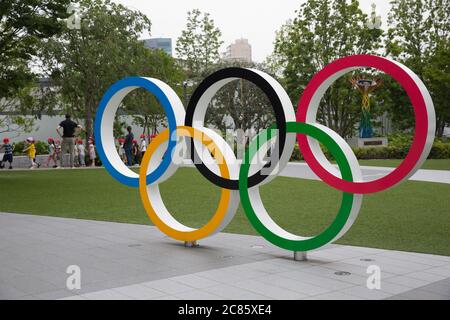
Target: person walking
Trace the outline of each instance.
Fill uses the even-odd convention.
[[[140,154],[140,161],[142,161],[144,154],[147,148],[147,145],[146,138],[145,134],[141,134],[140,138],[141,140],[139,148]]]
[[[30,161],[30,169],[40,168],[40,164],[36,161],[36,152],[35,141],[33,137],[30,137],[26,139],[27,147],[22,151],[25,153],[26,153]]]
[[[56,130],[58,135],[62,137],[62,143],[61,147],[62,149],[61,162],[61,166],[64,167],[65,165],[65,161],[64,157],[67,152],[69,153],[69,164],[71,168],[74,168],[74,151],[75,147],[74,142],[74,138],[76,129],[82,129],[81,125],[80,125],[75,122],[71,120],[71,115],[66,113],[65,120],[60,123]],[[61,128],[63,129],[63,133],[60,132]]]
[[[89,140],[89,145],[88,149],[90,161],[91,161],[90,165],[91,167],[95,167],[95,162],[96,156],[94,140],[92,137]]]
[[[9,169],[10,169],[14,168],[12,167],[13,157],[14,145],[11,145],[10,142],[9,138],[4,138],[3,141],[4,144],[0,148],[4,150],[4,154],[1,161],[0,162],[0,169],[2,169],[5,167],[4,163],[9,162]]]
[[[53,168],[56,168],[57,166],[56,153],[56,148],[55,143],[53,138],[48,138],[48,155],[46,165],[48,168],[50,165],[50,161],[53,161]]]
[[[134,164],[135,165],[139,165],[140,161],[139,160],[139,149],[137,140],[133,140],[132,151],[133,158]]]
[[[78,153],[79,161],[81,167],[85,167],[85,147],[82,139],[79,139],[77,142],[77,149]]]
[[[128,126],[127,129],[128,133],[125,138],[124,144],[124,148],[128,166],[132,166],[133,165],[132,158],[133,160],[132,154],[132,150],[134,137],[131,126]]]
[[[61,168],[61,150],[61,144],[60,140],[56,139],[55,141],[55,145],[56,163],[56,168]],[[59,161],[59,166],[58,164]]]

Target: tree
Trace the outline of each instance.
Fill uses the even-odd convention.
[[[355,54],[364,54],[373,53],[380,48],[382,32],[380,29],[370,29],[366,27],[367,15],[360,10],[358,0],[309,0],[301,5],[294,20],[288,21],[277,33],[274,54],[271,60],[276,60],[275,66],[281,66],[286,88],[293,102],[296,103],[305,87],[315,73],[322,69],[325,65],[338,58]],[[345,137],[353,135],[355,126],[360,117],[360,98],[355,90],[351,88],[346,77],[336,81],[325,94],[320,105],[318,115],[318,121],[326,125]]]
[[[411,68],[424,82],[432,96],[436,111],[437,119],[437,136],[442,136],[444,127],[450,124],[450,116],[448,94],[450,87],[450,78],[448,77],[449,61],[450,13],[448,9],[450,5],[450,0],[418,0],[414,1],[400,0],[393,0],[391,4],[391,9],[388,19],[390,27],[387,35],[386,50],[387,54]],[[409,100],[404,92],[393,92],[398,98],[398,105],[392,111],[397,117],[407,119],[407,124],[412,128],[414,121],[414,116]]]
[[[160,126],[167,127],[166,114],[160,103],[156,100],[155,96],[143,89],[138,89],[131,93],[124,99],[123,104],[126,114],[133,114],[133,122],[143,128],[143,134],[155,134]],[[144,50],[140,56],[141,62],[138,63],[141,67],[142,74],[149,75],[166,83],[181,97],[182,92],[182,82],[185,77],[185,74],[175,59],[170,56],[162,50]]]
[[[11,95],[11,94],[32,83],[34,76],[27,63],[36,55],[37,49],[41,41],[54,35],[60,32],[63,24],[63,22],[59,20],[67,17],[66,9],[70,2],[69,0],[3,0],[0,4],[0,99]]]
[[[31,92],[34,88],[30,86],[15,90],[16,94],[14,97],[0,99],[0,109],[1,113],[0,118],[0,134],[8,132],[10,139],[12,134],[16,136],[21,132],[27,132],[31,131],[34,125],[34,118],[26,115],[36,102],[34,97]]]
[[[92,135],[92,125],[93,115],[101,98],[110,85],[123,77],[133,75],[149,75],[142,72],[143,62],[142,57],[147,51],[139,37],[144,33],[149,33],[151,25],[150,20],[140,12],[131,10],[119,4],[113,3],[107,0],[82,0],[78,3],[81,18],[80,29],[70,29],[65,27],[62,34],[46,41],[41,50],[42,62],[42,68],[45,74],[51,78],[58,89],[57,94],[62,108],[76,117],[85,119],[85,126],[88,137]]]
[[[438,137],[442,137],[446,126],[450,126],[450,46],[450,42],[448,38],[446,42],[442,41],[440,45],[430,57],[427,64],[424,69],[424,78],[433,100],[437,113],[437,123],[436,134]]]
[[[252,132],[257,133],[275,123],[275,116],[271,105],[265,94],[254,84],[246,80],[241,79],[229,83],[219,90],[215,96],[209,107],[209,112],[207,112],[205,122],[224,133],[229,129],[234,130],[239,130],[242,132]],[[264,65],[239,61],[223,61],[216,65],[214,69],[220,69],[228,67],[255,68],[267,72]]]
[[[0,118],[0,132],[17,133],[23,131],[29,131],[33,126],[33,118],[24,116],[26,114],[30,115],[37,104],[36,97],[31,95],[36,94],[35,82],[37,82],[35,73],[30,68],[30,62],[36,57],[37,51],[42,41],[60,32],[64,23],[63,19],[67,17],[66,9],[70,0],[57,0],[53,1],[47,0],[2,0],[0,4],[0,114],[4,115]]]
[[[220,60],[219,49],[223,41],[220,39],[222,34],[220,30],[215,26],[214,22],[209,13],[202,13],[199,9],[195,9],[188,12],[186,28],[177,40],[176,51],[184,66],[188,73],[187,76],[191,79],[195,79],[203,77],[205,72]]]

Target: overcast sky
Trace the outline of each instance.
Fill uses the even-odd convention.
[[[221,51],[225,51],[226,47],[236,39],[243,37],[249,39],[253,52],[253,60],[261,62],[272,52],[275,33],[286,20],[295,17],[295,11],[305,0],[225,0],[221,1],[215,0],[164,0],[160,1],[144,0],[113,0],[130,8],[139,10],[144,13],[152,20],[152,37],[168,37],[173,39],[173,45],[175,50],[176,39],[180,36],[186,24],[186,17],[189,10],[197,8],[204,12],[209,12],[222,33],[223,44]],[[371,4],[375,3],[377,7],[377,13],[383,17],[383,26],[386,27],[386,20],[389,9],[389,0],[360,0],[360,5],[363,11],[368,14],[371,12]]]

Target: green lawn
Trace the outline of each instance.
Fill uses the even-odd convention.
[[[117,182],[103,169],[94,170],[6,171],[0,172],[0,211],[88,219],[144,224],[151,224],[142,207],[137,189],[125,187]],[[365,196],[359,217],[351,229],[338,243],[392,249],[450,255],[450,184],[443,184],[419,182],[407,182],[394,188],[377,194]],[[310,235],[318,232],[327,226],[336,213],[340,203],[341,193],[318,181],[278,177],[271,183],[261,188],[261,194],[268,210],[277,222],[288,230],[299,234]],[[168,208],[182,222],[196,228],[206,222],[216,208],[220,189],[206,181],[195,169],[182,168],[170,179],[160,186]],[[226,230],[233,233],[256,234],[240,208],[238,213]]]

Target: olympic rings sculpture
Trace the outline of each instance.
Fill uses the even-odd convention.
[[[326,66],[314,76],[305,89],[299,101],[296,113],[286,92],[276,80],[266,73],[254,69],[232,68],[222,69],[205,78],[194,91],[186,110],[177,95],[168,85],[157,79],[140,77],[131,77],[120,80],[111,86],[103,97],[97,111],[94,128],[99,156],[108,172],[118,181],[128,186],[139,187],[142,202],[151,221],[165,234],[179,241],[195,241],[212,235],[224,229],[233,218],[240,202],[251,224],[266,240],[284,249],[304,252],[316,249],[340,238],[347,232],[357,217],[361,207],[363,194],[373,193],[388,189],[406,180],[417,171],[426,159],[432,147],[436,124],[434,107],[430,94],[419,77],[404,65],[386,58],[370,55],[354,55],[335,60]],[[345,74],[361,67],[371,67],[387,73],[402,86],[410,98],[415,114],[414,140],[404,161],[394,170],[385,176],[374,181],[364,181],[358,162],[352,150],[345,140],[332,130],[316,122],[316,116],[321,98],[334,81]],[[296,139],[306,162],[315,174],[332,187],[343,192],[342,203],[334,220],[326,229],[316,236],[304,237],[293,234],[280,227],[266,211],[259,193],[259,187],[274,178],[286,165],[293,151]],[[253,138],[245,153],[243,162],[239,164],[231,148],[220,135],[204,126],[206,111],[215,94],[226,84],[237,79],[244,79],[253,83],[266,94],[274,110],[276,123]],[[156,96],[167,114],[168,128],[153,139],[143,157],[139,175],[128,168],[120,159],[115,148],[113,133],[114,116],[124,97],[135,88],[144,88]],[[171,177],[179,166],[177,155],[189,145],[191,158],[201,174],[211,182],[221,188],[221,197],[216,211],[210,220],[199,229],[193,229],[178,222],[164,205],[158,185]],[[272,145],[279,152],[270,152],[269,159],[262,167],[255,165],[252,159],[266,155]],[[337,163],[337,168],[328,161],[319,144],[324,145],[332,154]],[[190,145],[185,143],[185,137],[192,138]],[[213,169],[207,160],[218,163]]]

